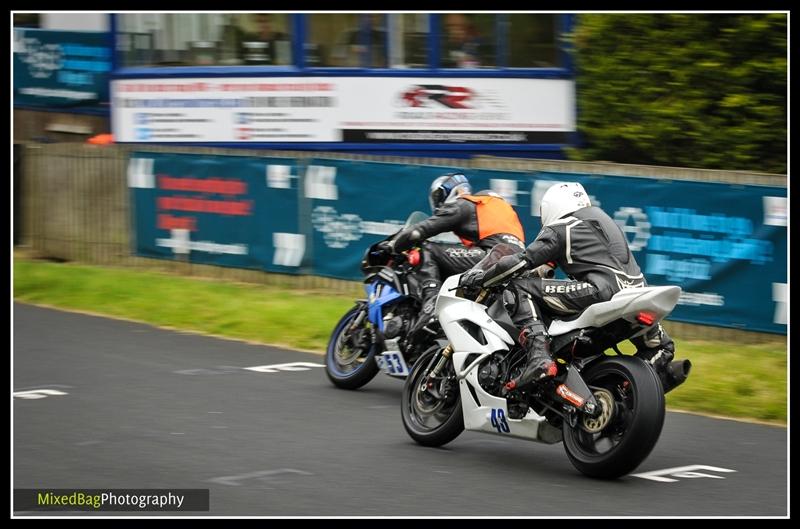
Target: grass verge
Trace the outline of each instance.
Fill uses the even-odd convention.
[[[350,297],[248,284],[221,282],[148,271],[70,264],[60,264],[16,258],[14,264],[14,299],[21,301],[110,315],[157,325],[288,347],[323,352],[336,321],[354,304]],[[667,395],[667,407],[697,412],[785,424],[787,411],[787,351],[785,338],[778,336],[761,344],[750,345],[721,341],[688,341],[674,335],[678,358],[690,358],[694,368],[686,383]],[[625,353],[634,352],[629,343],[621,347]]]

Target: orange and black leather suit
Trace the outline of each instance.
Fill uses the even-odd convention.
[[[462,195],[455,200],[444,204],[435,211],[434,215],[401,231],[394,239],[394,247],[396,251],[403,251],[415,246],[422,246],[422,262],[419,275],[423,278],[423,291],[427,291],[424,299],[429,299],[431,294],[437,293],[442,279],[465,271],[479,262],[491,248],[500,243],[506,243],[519,247],[521,252],[525,249],[523,228],[517,215],[512,206],[499,196],[488,191],[484,191],[471,195]],[[462,240],[462,244],[447,244],[427,242],[422,242],[438,234],[451,231]]]

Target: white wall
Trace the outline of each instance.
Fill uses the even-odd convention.
[[[41,29],[62,30],[103,31],[110,31],[110,15],[107,13],[41,13],[40,25]]]

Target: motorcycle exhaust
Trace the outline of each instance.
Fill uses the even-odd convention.
[[[682,384],[688,377],[690,373],[692,364],[687,358],[683,360],[676,360],[667,365],[664,375],[662,378],[662,383],[665,394]]]

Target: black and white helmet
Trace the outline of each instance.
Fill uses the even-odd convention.
[[[547,189],[541,200],[540,210],[542,226],[548,226],[565,215],[572,213],[582,208],[592,206],[589,197],[582,185],[576,182],[556,184]]]
[[[468,194],[472,192],[471,187],[465,175],[461,173],[450,173],[436,178],[431,185],[429,199],[431,210],[435,212],[442,205],[453,201],[462,194]]]

